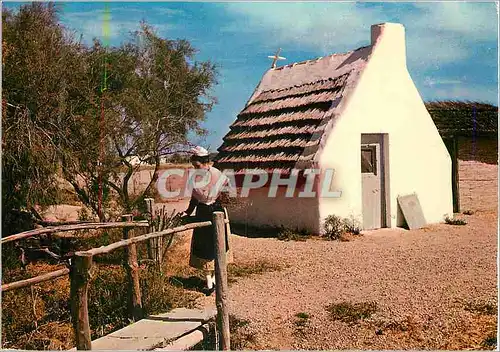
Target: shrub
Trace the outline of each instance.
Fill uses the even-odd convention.
[[[355,235],[359,235],[361,231],[361,225],[357,219],[356,219],[352,216],[348,217],[350,218],[346,218],[342,221],[344,222],[344,227],[345,231]]]
[[[70,316],[69,297],[70,285],[68,276],[52,281],[33,286],[33,292],[28,288],[2,293],[2,340],[4,348],[10,348],[34,350],[46,349],[55,350],[68,350],[74,345]],[[120,265],[103,265],[95,262],[92,276],[93,278],[89,286],[89,296],[88,308],[92,339],[96,339],[126,326],[130,323],[127,307],[127,281],[125,269]],[[142,300],[145,314],[154,314],[168,311],[179,306],[192,307],[196,297],[194,293],[175,287],[169,283],[168,277],[158,272],[153,268],[144,268],[140,273]],[[9,282],[35,276],[45,272],[53,271],[56,267],[43,264],[29,264],[26,270],[12,270],[8,271]]]
[[[278,234],[278,238],[279,240],[288,241],[306,241],[309,236],[309,234],[305,231],[300,231],[294,230],[287,228],[282,227]]]
[[[78,220],[81,221],[87,221],[94,220],[94,219],[91,212],[90,212],[86,206],[82,206],[80,210],[78,212]]]
[[[497,345],[497,336],[495,332],[488,334],[488,335],[483,341],[481,345],[483,348],[490,349],[495,349]]]
[[[377,310],[377,304],[373,302],[353,303],[349,302],[340,302],[342,303],[328,305],[326,309],[330,313],[330,317],[334,320],[339,320],[348,323],[355,323],[360,320],[370,318]]]
[[[335,215],[329,215],[325,220],[323,226],[324,231],[325,235],[328,239],[335,240],[339,239],[341,235],[345,232],[345,225],[343,220],[339,217]]]
[[[228,279],[229,283],[233,283],[237,281],[238,278],[243,278],[261,274],[268,272],[278,271],[283,269],[280,265],[270,262],[264,260],[260,260],[253,263],[232,263],[228,265]]]
[[[463,219],[455,218],[451,218],[448,216],[446,216],[445,220],[446,224],[453,225],[466,225],[467,223],[467,221]]]
[[[300,312],[295,315],[296,319],[294,323],[295,325],[295,331],[294,333],[300,337],[304,337],[306,333],[309,326],[309,322],[310,316],[308,313],[302,312]]]
[[[495,303],[487,302],[470,302],[466,304],[465,309],[466,310],[473,313],[487,315],[496,315],[498,311],[497,305]]]

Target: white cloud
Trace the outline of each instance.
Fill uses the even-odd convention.
[[[90,11],[75,12],[63,14],[61,18],[62,23],[67,27],[76,31],[78,35],[83,35],[83,40],[89,44],[94,37],[102,40],[106,37],[111,41],[123,36],[128,36],[129,33],[140,28],[140,21],[146,17],[144,11],[132,8],[124,10],[113,10],[109,15],[108,20],[106,20],[105,11],[101,9]],[[173,28],[173,25],[164,23],[160,24],[147,22],[159,32],[163,32]],[[105,33],[105,23],[108,22],[107,33]]]
[[[435,78],[434,78],[427,76],[424,80],[424,85],[430,87],[448,85],[455,85],[463,83],[463,77],[462,80],[456,79]]]
[[[456,35],[462,35],[469,40],[479,41],[484,40],[496,40],[497,36],[497,24],[498,26],[497,16],[494,10],[494,3],[455,2],[438,2],[436,3],[415,3],[414,7],[424,11],[423,20],[416,22],[416,28],[423,31],[431,29],[433,32],[437,30],[453,33]]]
[[[368,7],[358,3],[226,3],[225,8],[229,13],[237,18],[237,25],[224,27],[223,31],[243,31],[247,34],[261,35],[266,36],[266,42],[274,47],[279,45],[286,49],[307,49],[321,52],[324,55],[334,52],[351,50],[370,43],[370,26],[377,23],[398,21],[407,27],[408,64],[412,66],[418,66],[432,64],[437,67],[441,64],[467,58],[473,54],[466,45],[471,42],[497,39],[497,19],[493,4],[461,3],[435,3],[389,4],[385,7],[381,6]],[[400,6],[406,7],[404,12]]]

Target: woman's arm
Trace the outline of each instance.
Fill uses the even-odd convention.
[[[192,196],[187,210],[185,212],[188,216],[191,215],[194,210],[198,204],[199,203],[197,199]]]

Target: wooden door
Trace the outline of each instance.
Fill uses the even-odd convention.
[[[362,185],[362,195],[363,225],[363,229],[377,229],[382,227],[383,221],[382,203],[384,195],[382,185],[383,174],[382,176],[381,144],[378,142],[374,143],[366,143],[361,145],[361,163]]]

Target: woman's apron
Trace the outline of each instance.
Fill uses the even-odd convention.
[[[190,266],[200,269],[207,270],[214,270],[215,248],[215,243],[213,227],[211,225],[199,228],[195,228],[192,235],[191,246]],[[212,221],[213,213],[217,211],[225,212],[225,217],[227,220],[227,213],[218,200],[216,202],[210,205],[199,203],[197,204],[195,217],[197,222]],[[229,225],[224,226],[226,239],[226,253],[227,263],[232,262],[232,256],[229,252]]]

